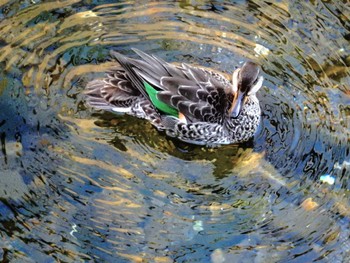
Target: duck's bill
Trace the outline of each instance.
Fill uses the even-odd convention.
[[[235,96],[233,102],[231,114],[231,116],[235,118],[238,117],[241,112],[245,97],[245,94],[243,92],[239,91],[238,91]]]

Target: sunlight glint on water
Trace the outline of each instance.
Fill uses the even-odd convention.
[[[37,262],[60,261],[137,262],[143,260],[155,262],[312,262],[345,261],[350,258],[349,227],[350,97],[349,19],[346,6],[340,1],[279,1],[273,4],[261,1],[214,1],[210,4],[205,1],[117,1],[70,1],[57,2],[33,1],[4,1],[0,2],[0,108],[0,168],[0,260]],[[132,47],[156,55],[169,62],[183,62],[211,68],[229,75],[247,60],[252,60],[261,66],[265,79],[264,86],[259,95],[262,111],[262,123],[253,141],[243,145],[230,145],[212,149],[184,144],[169,138],[146,122],[132,117],[94,111],[86,108],[82,92],[87,82],[100,77],[114,64],[109,55],[111,49],[133,57]],[[334,179],[333,185],[321,180],[325,177]]]

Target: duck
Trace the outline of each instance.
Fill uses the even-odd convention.
[[[110,52],[112,58],[117,62],[107,71],[102,79],[96,79],[88,82],[85,88],[86,103],[90,107],[101,110],[127,114],[147,120],[160,131],[164,131],[169,136],[191,144],[211,146],[246,142],[253,137],[260,123],[261,111],[256,94],[263,84],[263,77],[257,64],[251,61],[244,62],[243,66],[234,70],[231,79],[227,78],[225,74],[202,67],[193,66],[185,63],[179,64],[169,63],[160,58],[137,49],[132,49],[140,58],[131,58],[115,51]]]

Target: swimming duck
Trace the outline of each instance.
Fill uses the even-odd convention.
[[[155,56],[147,54],[137,49],[133,49],[142,59],[129,58],[112,50],[111,54],[119,64],[109,70],[103,79],[94,80],[88,83],[85,91],[87,104],[94,108],[116,112],[121,112],[148,120],[159,130],[163,130],[168,135],[189,143],[201,145],[215,145],[237,143],[249,140],[254,134],[259,124],[261,112],[256,94],[263,82],[263,77],[259,75],[259,68],[254,62],[246,62],[242,67],[234,70],[231,82],[221,74],[207,69],[191,66],[187,64],[176,65],[168,63]]]

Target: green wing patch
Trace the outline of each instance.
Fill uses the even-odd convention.
[[[163,102],[158,99],[157,96],[158,91],[151,86],[151,85],[146,82],[143,82],[144,86],[149,97],[153,105],[159,110],[165,113],[173,116],[178,117],[178,111],[174,108]]]

